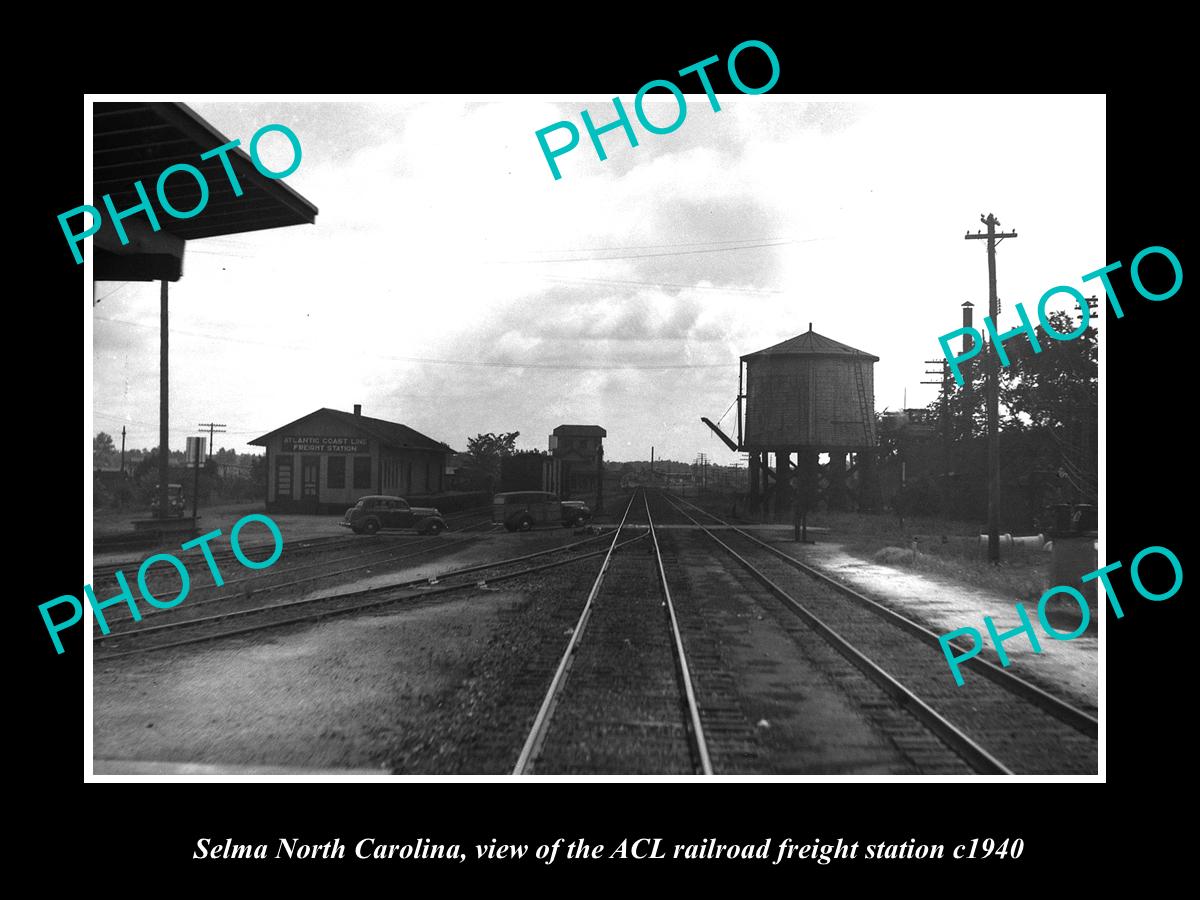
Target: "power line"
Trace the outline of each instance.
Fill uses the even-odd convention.
[[[560,250],[546,250],[537,252],[552,253],[595,252],[605,252],[623,250],[650,249],[656,249],[678,247],[696,247],[720,244],[741,244],[755,242],[786,242],[792,239],[784,237],[758,237],[749,239],[735,239],[644,245],[635,245],[608,247],[576,248],[568,248]]]
[[[226,425],[219,423],[198,423],[199,429],[209,429],[209,440],[208,457],[211,458],[213,451],[213,437],[215,433],[226,433]]]
[[[570,257],[559,259],[525,260],[497,260],[484,262],[499,264],[547,264],[584,261],[593,262],[651,258],[669,256],[689,255],[784,246],[792,244],[824,240],[824,238],[812,238],[799,241],[795,240],[789,240],[772,243],[749,244],[738,246],[644,254],[601,257]]]
[[[785,294],[783,290],[723,287],[637,281],[595,279],[575,278],[553,276],[546,276],[542,279],[551,282],[606,284],[662,287],[701,290],[720,291],[734,293]]]
[[[459,360],[393,356],[374,354],[358,354],[367,357],[386,361],[438,365],[450,365],[466,367],[592,371],[613,370],[674,370],[727,368],[733,361],[705,364],[641,364],[637,363],[621,364],[567,364],[515,362],[511,363],[470,360]],[[318,348],[273,343],[213,335],[180,330],[172,330],[175,335],[184,335],[213,341],[246,344],[310,353]],[[95,316],[97,320],[134,327],[156,329],[158,326],[105,317]]]
[[[117,287],[111,290],[102,296],[94,300],[93,306],[98,304],[98,303],[129,286],[133,282],[124,282]]]
[[[157,423],[150,423],[133,421],[122,415],[113,414],[94,410],[92,412],[93,416],[113,419],[127,424],[138,425],[145,427],[152,428],[157,428]]]

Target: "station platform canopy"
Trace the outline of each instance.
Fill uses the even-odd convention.
[[[237,135],[243,144],[227,154],[244,193],[236,197],[219,155],[202,161],[200,155],[228,143],[229,139],[186,105],[178,102],[96,102],[93,106],[93,205],[103,209],[102,196],[109,193],[117,211],[135,207],[141,201],[134,186],[139,179],[156,210],[161,228],[154,232],[142,212],[122,220],[131,242],[123,246],[107,221],[94,238],[95,280],[136,281],[177,280],[182,276],[183,252],[186,241],[316,222],[317,207],[280,180],[268,178],[258,171],[246,150],[251,135]],[[160,209],[154,190],[161,172],[178,162],[194,166],[204,174],[209,190],[209,200],[201,212],[189,219],[175,219]],[[195,180],[182,173],[171,177],[163,189],[174,208],[187,211],[198,204],[202,193]]]

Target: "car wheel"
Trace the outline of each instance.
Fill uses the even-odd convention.
[[[441,533],[445,527],[443,523],[435,521],[428,526],[427,533],[435,536]]]
[[[368,535],[372,535],[378,532],[379,528],[379,524],[377,520],[372,519],[363,524],[363,529]]]
[[[523,532],[530,531],[533,527],[534,523],[532,518],[525,516],[519,521],[518,526],[519,530]]]

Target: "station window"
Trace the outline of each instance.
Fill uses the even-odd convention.
[[[344,489],[346,485],[346,457],[332,454],[327,457],[327,487],[330,488]]]
[[[369,489],[372,487],[371,480],[371,462],[372,460],[370,456],[354,456],[353,481],[353,487],[356,489]]]

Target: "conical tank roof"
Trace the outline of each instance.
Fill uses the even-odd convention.
[[[810,325],[810,330],[770,347],[742,356],[742,360],[771,356],[786,356],[864,357],[874,362],[880,361],[878,357],[829,338],[812,331]]]

